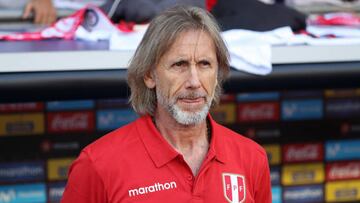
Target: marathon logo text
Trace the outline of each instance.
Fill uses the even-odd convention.
[[[289,203],[296,203],[315,202],[322,202],[324,193],[322,185],[312,185],[310,186],[305,186],[285,187],[284,190],[284,200]]]
[[[0,182],[15,182],[20,180],[23,181],[41,181],[45,179],[45,177],[44,164],[40,162],[28,162],[24,163],[16,163],[0,164]]]
[[[177,186],[176,182],[172,181],[173,182],[161,183],[156,183],[153,185],[147,186],[145,187],[141,187],[133,189],[128,190],[129,197],[135,197],[133,196],[143,195],[148,193],[159,192],[164,190],[168,190],[177,188]]]

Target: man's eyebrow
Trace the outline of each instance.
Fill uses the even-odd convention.
[[[200,62],[212,62],[212,60],[205,59],[201,59],[196,61],[197,63]]]
[[[177,63],[181,63],[179,62],[184,63],[189,63],[189,61],[187,60],[176,60],[172,62],[172,64]]]
[[[209,57],[198,57],[200,58],[196,59],[196,62],[205,61],[211,61],[212,62],[216,59]]]
[[[190,60],[186,57],[179,56],[172,58],[170,58],[171,63],[172,62],[181,61],[188,61]]]

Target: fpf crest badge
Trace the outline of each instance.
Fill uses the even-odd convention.
[[[223,173],[222,176],[223,180],[224,194],[226,200],[231,203],[243,203],[245,202],[246,194],[245,179],[243,175],[227,173]]]

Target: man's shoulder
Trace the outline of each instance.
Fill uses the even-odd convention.
[[[222,125],[218,124],[217,123],[218,132],[221,132],[222,139],[227,143],[229,143],[233,146],[237,148],[241,148],[243,150],[250,152],[260,153],[262,156],[266,156],[266,153],[262,146],[253,140],[242,135]]]
[[[101,137],[90,144],[83,149],[83,152],[87,153],[90,158],[94,161],[100,158],[104,159],[107,157],[111,158],[114,153],[118,154],[122,154],[122,152],[128,150],[128,143],[134,142],[134,141],[138,140],[136,125],[137,120],[117,129],[110,132]]]

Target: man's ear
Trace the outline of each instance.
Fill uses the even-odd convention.
[[[146,86],[150,89],[153,89],[156,85],[154,75],[152,71],[150,71],[146,73],[144,77],[144,82]]]

